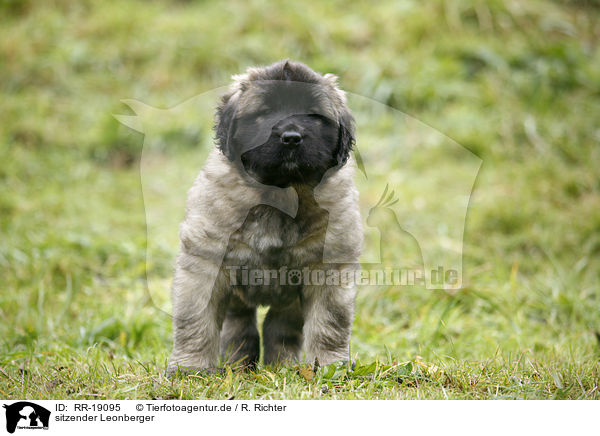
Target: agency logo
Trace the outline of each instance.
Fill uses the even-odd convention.
[[[21,401],[23,402],[17,402],[10,405],[2,405],[6,410],[6,429],[10,434],[14,433],[16,429],[26,429],[30,430],[35,429],[41,429],[48,430],[49,422],[51,412],[43,407],[31,402]]]
[[[417,286],[428,289],[460,290],[463,286],[463,238],[470,198],[483,160],[441,132],[411,116],[372,99],[348,92],[344,95],[356,121],[357,137],[353,152],[357,169],[355,178],[364,239],[360,268],[353,268],[353,277],[333,277],[325,270],[297,271],[289,264],[287,270],[229,269],[233,281],[245,285],[247,275],[249,282],[256,278],[261,284],[271,280],[309,285],[322,282],[330,286],[356,285],[361,286]],[[163,291],[170,287],[170,272],[160,272],[162,265],[173,263],[179,242],[178,234],[188,190],[205,164],[208,155],[215,147],[213,130],[215,105],[230,88],[224,87],[202,93],[168,109],[155,108],[137,100],[122,100],[136,115],[113,115],[120,123],[145,135],[140,162],[140,172],[147,227],[146,269],[148,291],[155,306],[169,314],[170,304]],[[298,207],[298,196],[293,187],[281,188],[274,185],[256,185],[262,193],[253,204],[243,203],[249,210],[259,204],[266,204],[294,218]],[[240,212],[229,220],[210,253],[213,258],[207,280],[215,280],[221,267],[229,236],[241,226],[246,215]],[[284,114],[266,112],[260,128],[248,130],[247,146],[256,148],[267,143],[274,124],[281,121],[281,117],[298,115],[292,109]],[[324,266],[353,263],[337,248],[336,241],[345,237],[342,230],[328,228],[323,249]],[[344,202],[321,204],[320,184],[314,188],[314,196],[319,208],[327,210],[330,217],[346,215]],[[294,92],[299,95],[317,95],[320,91],[310,89],[310,84],[294,82]],[[183,151],[184,158],[169,158],[170,149],[183,150],[185,143],[191,151]],[[318,108],[308,107],[305,112],[319,117]]]

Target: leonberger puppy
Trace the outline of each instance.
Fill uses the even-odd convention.
[[[186,217],[180,227],[180,248],[172,287],[174,343],[167,374],[217,369],[220,361],[253,367],[260,359],[260,338],[257,326],[257,306],[269,306],[263,325],[263,360],[265,364],[304,362],[323,365],[349,358],[349,343],[354,314],[355,289],[353,280],[341,280],[356,273],[363,238],[357,191],[353,183],[354,163],[350,155],[355,141],[354,120],[334,74],[320,75],[302,63],[282,61],[266,67],[251,68],[236,77],[216,110],[216,144],[188,194]]]

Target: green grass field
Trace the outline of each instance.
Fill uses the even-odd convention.
[[[0,0],[0,398],[57,399],[207,399],[600,399],[600,4],[593,1],[386,1],[377,3],[332,1],[298,7],[282,2],[238,1],[233,5],[214,1],[92,2]],[[147,234],[140,168],[142,146],[151,151],[155,171],[166,175],[156,190],[186,192],[179,175],[195,175],[210,144],[210,113],[145,137],[119,123],[112,114],[133,114],[120,100],[133,98],[159,108],[173,108],[193,96],[227,84],[231,76],[252,65],[271,63],[285,57],[305,62],[318,71],[336,73],[343,88],[401,111],[459,143],[482,160],[465,227],[463,257],[465,288],[458,292],[433,291],[415,287],[370,287],[359,290],[352,345],[356,367],[332,366],[318,369],[261,367],[253,373],[229,368],[221,375],[166,379],[164,372],[171,345],[171,319],[160,307],[168,307],[170,278],[177,245],[175,225],[185,209],[178,197],[153,206],[156,213]],[[403,151],[391,145],[374,148],[386,128],[369,117],[357,143],[362,153],[385,151],[386,166],[373,168],[374,177],[391,174]],[[419,188],[433,203],[441,201],[437,189],[426,180]],[[361,198],[366,206],[375,204],[381,192],[367,189]],[[147,280],[164,284],[163,294],[148,293]],[[450,165],[437,168],[440,177],[453,177],[455,168]],[[146,272],[146,245],[154,249]]]

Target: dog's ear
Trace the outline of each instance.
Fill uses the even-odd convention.
[[[339,117],[338,145],[337,152],[337,156],[338,165],[343,166],[348,159],[355,143],[355,125],[354,119],[350,111],[346,108],[344,108]]]
[[[235,151],[232,142],[232,138],[234,127],[234,123],[236,110],[237,96],[236,92],[231,92],[224,95],[221,99],[221,101],[216,110],[215,120],[215,124],[214,128],[219,148],[226,157],[232,162],[235,158]]]

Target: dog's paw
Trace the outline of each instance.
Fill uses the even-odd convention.
[[[337,368],[342,368],[346,367],[353,371],[356,367],[356,362],[354,359],[350,360],[346,359],[342,359],[333,361],[325,365],[321,365],[318,359],[315,359],[312,366],[315,373],[319,368],[324,367],[334,366]]]
[[[187,367],[176,365],[167,368],[166,375],[169,378],[175,378],[177,377],[195,375],[206,376],[218,374],[222,374],[226,371],[222,368],[207,368],[191,367]]]

